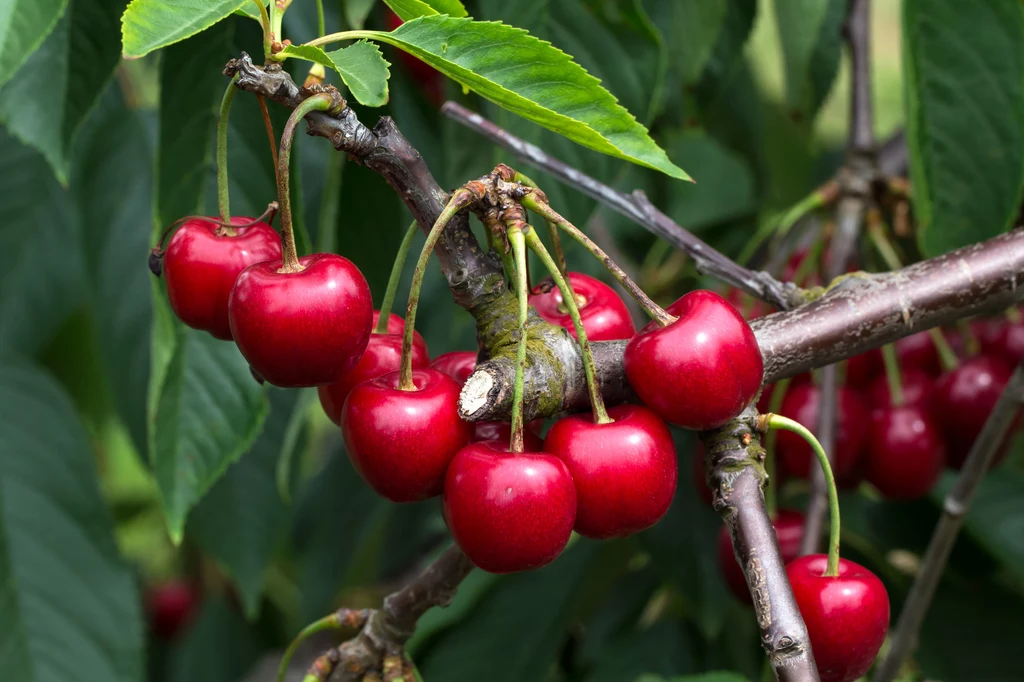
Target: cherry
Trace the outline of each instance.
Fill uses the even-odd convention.
[[[837,421],[833,467],[837,482],[841,485],[854,485],[859,477],[859,464],[867,442],[869,419],[869,412],[858,392],[846,387],[838,389],[837,404]],[[813,432],[817,429],[820,389],[812,385],[802,385],[789,389],[783,402],[780,414],[802,424]],[[804,439],[797,434],[786,431],[779,431],[776,442],[779,462],[789,474],[802,478],[807,478],[814,458],[810,447]]]
[[[1013,368],[1024,359],[1024,322],[1010,322],[1000,319],[989,320],[979,331],[978,336],[982,353],[1000,358]]]
[[[666,310],[679,318],[663,328],[653,321],[629,341],[624,353],[624,368],[630,384],[644,402],[666,421],[688,428],[704,430],[719,426],[737,414],[753,400],[759,391],[763,374],[762,357],[754,334],[742,317],[727,301],[713,291],[697,290],[684,295]]]
[[[941,366],[938,352],[928,331],[923,331],[901,338],[893,343],[901,371],[917,370],[935,378],[940,372]],[[859,388],[866,386],[877,376],[884,372],[884,363],[881,349],[874,349],[848,360],[846,378],[847,385]]]
[[[433,360],[431,367],[450,376],[462,386],[472,373],[475,367],[477,359],[477,353],[474,351],[455,351],[444,353]]]
[[[867,479],[888,499],[910,500],[925,496],[936,483],[945,465],[946,452],[941,433],[928,412],[920,406],[905,405],[876,410],[872,417],[869,445],[866,454]]]
[[[285,388],[313,386],[331,383],[356,366],[367,345],[371,329],[372,306],[370,291],[363,275],[351,261],[339,255],[322,253],[305,256],[299,259],[302,271],[284,272],[280,260],[252,265],[239,275],[229,301],[229,316],[232,334],[239,349],[254,370],[269,383]]]
[[[193,586],[183,580],[175,579],[148,589],[145,596],[146,608],[150,627],[153,633],[163,639],[172,639],[188,624],[194,614],[199,601],[199,596]]]
[[[387,324],[387,333],[396,335],[401,337],[404,332],[404,318],[390,312]],[[425,341],[418,331],[414,331],[414,344],[420,348],[424,356],[429,356],[428,349]],[[374,310],[372,318],[372,329],[376,329],[381,311]]]
[[[346,398],[356,385],[399,370],[402,350],[402,336],[394,334],[374,334],[370,335],[369,341],[365,351],[355,367],[332,383],[318,387],[319,399],[326,415],[335,423],[340,425],[342,409]],[[427,367],[429,363],[424,344],[413,342],[412,363],[414,369]]]
[[[579,272],[569,272],[567,276],[576,296],[581,318],[589,341],[600,341],[629,339],[636,333],[628,308],[612,287],[596,279]],[[576,333],[570,314],[564,304],[560,290],[548,280],[534,288],[529,298],[530,305],[534,307],[542,319],[550,323],[564,327],[575,339]]]
[[[165,251],[163,267],[170,307],[178,318],[190,327],[208,332],[216,338],[226,340],[232,339],[228,316],[228,300],[238,275],[249,266],[259,262],[281,260],[280,238],[271,226],[263,222],[244,227],[236,227],[234,236],[229,235],[211,219],[193,218],[185,221],[174,233]],[[235,217],[230,221],[234,224],[251,224],[252,218]]]
[[[752,598],[743,571],[736,558],[728,529],[724,524],[719,531],[717,546],[718,561],[725,581],[730,589],[737,598],[747,604],[752,604]],[[779,510],[772,520],[778,542],[780,553],[784,563],[788,563],[800,556],[804,524],[804,516],[800,512],[788,510]]]
[[[846,361],[845,384],[850,387],[859,389],[867,386],[884,371],[883,357],[880,351],[875,349],[853,356]]]
[[[764,386],[757,402],[757,406],[758,412],[763,414],[770,412],[771,399],[777,384],[772,383]],[[807,372],[795,376],[790,379],[790,383],[788,389],[797,386],[812,383],[812,375]]]
[[[705,464],[705,450],[702,442],[698,441],[691,456],[691,473],[694,487],[698,495],[703,502],[709,506],[713,504],[713,492],[707,483]]]
[[[677,461],[672,437],[665,423],[650,409],[635,404],[608,408],[608,415],[615,421],[596,425],[592,414],[573,415],[557,421],[550,430],[544,443],[544,450],[564,460],[576,485],[577,503],[575,530],[583,536],[599,539],[628,536],[650,527],[663,517],[672,502],[677,480]]]
[[[355,468],[377,493],[393,502],[412,502],[441,494],[446,470],[455,453],[470,441],[472,426],[459,417],[457,406],[460,388],[455,381],[443,373],[430,369],[414,369],[412,376],[415,391],[399,389],[400,373],[393,372],[355,386],[344,403],[341,415],[341,426],[346,449]]]
[[[888,595],[882,582],[869,570],[851,561],[839,559],[838,576],[828,578],[824,575],[827,563],[826,555],[816,554],[797,558],[787,566],[787,572],[797,604],[806,623],[821,682],[849,682],[861,676],[870,668],[886,636],[890,612]]]
[[[940,377],[936,384],[934,404],[936,418],[944,433],[948,450],[948,466],[958,469],[962,466],[974,442],[1012,374],[1011,368],[998,358],[982,355],[962,361],[958,367]],[[1008,453],[1005,444],[996,458],[996,464]]]
[[[471,442],[479,442],[492,441],[508,445],[511,439],[511,423],[502,421],[480,421],[473,423],[474,430]],[[526,451],[541,451],[543,447],[543,439],[538,435],[539,429],[538,425],[543,423],[540,419],[526,424],[523,433]]]
[[[449,467],[444,487],[444,515],[454,540],[476,566],[491,573],[508,573],[542,567],[557,558],[568,542],[574,525],[577,503],[575,486],[566,464],[555,456],[541,452],[510,453],[504,445],[492,442],[471,444],[459,451]]]
[[[904,405],[918,407],[926,411],[931,412],[935,380],[928,374],[919,369],[909,368],[901,371],[901,384],[903,395]],[[868,402],[874,410],[887,409],[892,405],[892,398],[887,378],[884,374],[873,379],[867,387],[867,394]]]

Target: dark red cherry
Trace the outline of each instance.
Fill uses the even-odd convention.
[[[837,483],[848,486],[859,480],[859,466],[866,444],[869,431],[869,412],[859,394],[853,389],[842,387],[838,390],[837,403],[837,426],[833,467]],[[777,437],[777,453],[781,464],[789,474],[802,478],[808,478],[812,465],[817,467],[817,461],[806,441],[797,434],[780,430]],[[819,387],[811,385],[801,385],[789,390],[783,402],[781,414],[802,424],[814,433],[817,429],[820,395]]]
[[[744,603],[752,604],[752,598],[743,572],[736,558],[728,528],[723,524],[718,534],[717,549],[719,565],[726,583],[735,596]],[[800,554],[804,524],[804,515],[798,511],[779,510],[772,521],[776,534],[782,559],[787,564],[797,558]]]
[[[401,337],[404,332],[404,318],[390,312],[387,325],[387,333],[396,335]],[[418,331],[414,331],[414,344],[421,348],[422,354],[429,357],[429,353],[425,341]],[[379,319],[380,311],[374,309],[372,320],[372,329],[375,330]]]
[[[449,467],[444,487],[444,515],[454,540],[476,566],[491,573],[507,573],[539,568],[553,561],[564,549],[571,535],[576,515],[576,491],[568,468],[558,457],[542,452],[509,453],[505,446],[492,442],[471,444],[459,451]]]
[[[709,506],[713,504],[713,492],[707,482],[705,464],[705,450],[702,442],[697,441],[691,455],[691,472],[694,489],[702,501]]]
[[[199,600],[198,591],[191,585],[179,578],[147,589],[145,596],[146,610],[151,631],[158,637],[168,640],[173,638],[185,628],[195,614]]]
[[[470,441],[472,426],[460,418],[457,406],[460,388],[453,379],[433,369],[418,369],[413,371],[414,390],[406,391],[399,388],[399,372],[393,372],[360,384],[352,389],[342,409],[341,426],[346,449],[355,468],[377,493],[394,502],[412,502],[441,494],[448,465],[457,452]]]
[[[935,380],[928,374],[916,368],[909,368],[901,372],[901,384],[905,406],[919,407],[929,412],[932,408],[932,404]],[[892,404],[891,394],[887,378],[884,373],[871,381],[866,390],[867,402],[873,410],[888,409]]]
[[[908,500],[924,496],[932,489],[940,476],[945,465],[946,453],[941,433],[929,412],[918,406],[907,405],[900,407],[889,407],[877,410],[873,413],[868,447],[866,451],[866,477],[886,498]]]
[[[932,377],[937,376],[941,370],[939,355],[928,331],[923,331],[902,338],[893,343],[901,371],[907,372],[913,370],[920,371]],[[865,387],[878,376],[884,374],[884,363],[881,350],[874,349],[849,359],[848,361],[846,379],[847,385],[857,388]]]
[[[400,366],[403,339],[399,334],[370,334],[368,345],[361,358],[354,368],[332,383],[318,387],[319,399],[326,415],[335,423],[340,425],[342,409],[346,398],[354,387],[359,384],[399,370]],[[412,364],[414,369],[428,367],[429,361],[424,346],[413,341]]]
[[[282,261],[271,261],[250,266],[238,276],[229,301],[229,316],[232,335],[242,354],[254,370],[268,382],[281,387],[306,387],[332,383],[356,365],[367,345],[371,329],[372,307],[370,291],[363,275],[351,261],[339,255],[322,253],[300,257],[301,272],[281,272]]]
[[[666,421],[691,429],[709,429],[722,424],[742,411],[757,395],[763,375],[762,357],[754,334],[742,317],[727,301],[714,292],[699,290],[688,293],[671,305],[666,311],[679,318],[663,328],[654,321],[631,339],[625,350],[623,361],[627,379],[642,401]]]
[[[787,566],[787,573],[799,608],[806,624],[821,682],[850,682],[863,675],[872,665],[886,636],[890,612],[888,595],[882,582],[869,570],[853,562],[840,559],[838,577],[824,577],[828,557],[818,554],[797,558]]]
[[[440,355],[432,361],[431,367],[450,376],[460,385],[464,384],[475,368],[477,357],[477,351],[454,351]]]
[[[583,273],[569,272],[568,278],[576,296],[581,318],[589,341],[599,341],[629,339],[636,333],[628,308],[615,291],[608,285]],[[529,302],[543,319],[550,323],[562,326],[575,338],[576,334],[574,326],[559,289],[548,280],[534,288],[529,298]]]
[[[869,385],[884,372],[883,355],[876,349],[850,357],[846,362],[845,384],[852,388],[863,388]]]
[[[978,334],[981,349],[984,354],[1000,358],[1010,366],[1015,368],[1024,358],[1024,322],[1012,322],[999,318],[988,320]]]
[[[555,422],[544,441],[544,451],[555,455],[564,461],[576,485],[577,503],[575,530],[582,535],[599,539],[628,536],[650,527],[662,518],[671,504],[675,492],[678,473],[674,444],[667,425],[650,409],[635,405],[623,405],[607,409],[614,422],[596,425],[592,414],[573,415]]]
[[[228,316],[228,300],[236,279],[244,269],[256,263],[279,260],[281,256],[280,237],[269,224],[261,222],[245,227],[235,227],[235,236],[230,236],[211,219],[193,218],[186,221],[173,233],[164,254],[163,269],[170,306],[180,320],[190,327],[208,332],[218,339],[228,340],[232,339]],[[252,218],[235,217],[230,221],[235,224],[252,223]]]
[[[511,439],[511,423],[502,421],[481,421],[473,423],[474,430],[471,442],[478,442],[493,441],[507,447]],[[543,440],[538,434],[538,423],[542,423],[541,419],[526,424],[523,433],[526,451],[538,452],[543,450]]]
[[[974,442],[1012,374],[1012,369],[1001,359],[984,355],[967,358],[956,368],[940,377],[935,386],[934,411],[939,425],[946,438],[948,466],[958,469],[962,466]],[[995,462],[1000,462],[1007,453],[1005,443]]]

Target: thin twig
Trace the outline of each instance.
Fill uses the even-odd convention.
[[[913,584],[893,633],[891,649],[878,668],[872,682],[891,682],[899,672],[902,665],[916,645],[919,631],[930,605],[968,510],[985,475],[1002,445],[1024,398],[1024,363],[1018,366],[973,445],[952,489],[945,498],[942,516],[934,531],[921,565],[921,569]]]
[[[875,153],[875,143],[871,86],[872,88],[870,56],[870,0],[850,0],[849,11],[845,26],[845,34],[850,52],[852,67],[851,103],[849,150],[854,153],[865,154]]]

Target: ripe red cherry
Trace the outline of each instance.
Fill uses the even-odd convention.
[[[296,272],[281,272],[281,260],[252,265],[239,275],[229,301],[229,316],[232,334],[239,349],[254,370],[269,383],[285,388],[315,386],[331,383],[353,368],[366,348],[371,330],[372,307],[370,290],[363,275],[352,262],[339,255],[322,253],[305,256],[298,260],[303,270]]]
[[[569,272],[568,278],[575,294],[582,321],[589,341],[598,341],[630,339],[636,332],[626,305],[612,288],[599,280],[579,272]],[[550,280],[534,288],[528,301],[545,321],[566,328],[575,339],[576,335],[574,326],[559,289],[551,284]]]
[[[185,221],[173,234],[165,251],[163,265],[169,303],[176,316],[188,326],[208,332],[218,339],[228,340],[232,338],[228,317],[228,302],[231,291],[239,274],[252,264],[281,259],[280,237],[269,224],[261,222],[245,227],[237,227],[235,236],[226,235],[220,226],[208,219],[194,218]],[[230,221],[234,224],[252,223],[252,218],[235,217]]]
[[[583,536],[600,539],[632,535],[657,523],[668,510],[675,492],[678,473],[674,443],[666,424],[650,409],[635,404],[608,408],[608,415],[616,421],[605,424],[595,424],[592,414],[573,415],[557,421],[550,430],[544,442],[544,450],[565,461],[576,487],[577,503],[575,530]]]
[[[787,566],[787,572],[797,604],[806,624],[821,682],[849,682],[863,675],[873,663],[885,638],[889,622],[889,599],[883,583],[869,570],[853,562],[840,559],[838,577],[824,577],[828,557],[824,555],[816,554],[797,558]]]
[[[155,635],[164,639],[172,639],[188,624],[195,612],[199,599],[197,592],[192,585],[182,580],[176,579],[150,588],[146,592],[145,598],[150,628]]]
[[[859,465],[866,445],[869,428],[869,412],[857,391],[846,387],[840,387],[837,398],[837,427],[833,468],[837,483],[849,486],[859,479]],[[808,478],[813,461],[817,464],[810,447],[805,440],[798,435],[787,431],[779,431],[776,442],[779,461],[788,473],[801,478]],[[795,420],[814,432],[817,428],[820,394],[819,388],[812,385],[802,385],[789,389],[782,405],[781,414]]]
[[[342,409],[346,398],[354,387],[359,384],[399,370],[403,341],[401,335],[390,334],[371,334],[365,351],[355,367],[330,384],[318,387],[319,400],[326,414],[334,423],[340,425]],[[412,364],[414,369],[427,367],[429,362],[424,346],[413,341]]]
[[[730,535],[726,526],[722,525],[718,535],[717,550],[719,565],[726,583],[735,596],[744,603],[752,604],[752,598],[742,570],[735,556]],[[797,558],[800,554],[804,523],[804,516],[800,512],[780,509],[772,521],[776,534],[782,559],[787,564]]]
[[[404,334],[404,318],[390,312],[387,325],[387,333],[396,335],[400,337]],[[428,349],[425,341],[418,331],[414,331],[414,344],[420,347],[423,355],[429,356]],[[372,318],[372,323],[371,328],[375,330],[380,316],[380,311],[374,310]]]
[[[492,441],[505,446],[509,445],[511,438],[511,423],[502,421],[482,421],[473,423],[474,430],[471,439],[472,443]],[[543,440],[538,434],[538,424],[542,424],[542,420],[536,420],[526,424],[523,432],[525,448],[527,451],[538,452],[543,449]]]
[[[908,500],[924,496],[932,489],[940,476],[945,465],[946,453],[941,433],[928,412],[920,407],[906,405],[877,410],[873,413],[869,442],[865,457],[867,478],[886,498]]]
[[[472,373],[476,365],[477,355],[476,351],[455,351],[444,353],[433,360],[431,367],[450,376],[462,386]]]
[[[1013,368],[1024,358],[1024,322],[1011,322],[1001,319],[988,320],[977,335],[984,355],[997,356]]]
[[[558,457],[541,452],[510,453],[505,446],[492,442],[471,444],[460,451],[451,462],[444,486],[444,515],[454,540],[476,566],[491,573],[507,573],[539,568],[553,561],[564,549],[571,535],[576,513],[576,490],[568,468]]]
[[[963,361],[957,368],[940,377],[936,384],[934,403],[936,419],[946,437],[948,466],[958,469],[962,466],[974,442],[1012,374],[1012,369],[1000,359],[988,356],[976,356]],[[997,456],[996,464],[1007,454],[1005,445]]]
[[[468,443],[472,432],[471,425],[459,418],[457,406],[460,388],[450,377],[431,369],[413,370],[413,380],[416,390],[406,391],[399,388],[400,372],[393,372],[360,384],[351,390],[342,410],[341,426],[346,449],[355,468],[377,493],[393,502],[412,502],[441,494],[447,467],[459,449]]]
[[[644,402],[666,421],[688,428],[703,430],[719,426],[737,414],[753,400],[761,386],[763,371],[762,357],[753,332],[739,313],[717,293],[698,289],[685,295],[666,309],[670,314],[679,316],[676,321],[664,327],[651,323],[629,341],[624,354],[624,368],[630,384]]]
[[[850,387],[859,389],[867,386],[884,371],[882,354],[876,349],[866,352],[849,358],[846,363],[845,384]]]
[[[904,405],[918,407],[926,411],[931,412],[934,387],[934,379],[928,374],[916,368],[909,368],[901,371],[901,384],[903,395]],[[884,374],[873,379],[867,388],[867,401],[873,410],[886,409],[893,405],[888,380]]]

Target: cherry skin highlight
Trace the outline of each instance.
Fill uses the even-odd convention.
[[[934,404],[937,421],[945,435],[948,455],[947,462],[950,467],[958,469],[962,466],[973,444],[1011,376],[1013,370],[1000,359],[987,356],[977,356],[963,361],[957,368],[941,376],[936,383]],[[1008,451],[1004,444],[992,465],[1002,462]]]
[[[235,236],[224,234],[222,228],[210,219],[194,218],[185,221],[173,234],[164,253],[163,268],[169,302],[172,310],[181,321],[190,327],[208,332],[216,338],[230,341],[232,337],[229,323],[228,304],[231,291],[240,273],[252,264],[281,259],[280,237],[268,223],[261,222],[245,227],[237,227]],[[251,223],[251,218],[235,217],[230,221],[235,225]]]
[[[363,275],[351,261],[335,254],[313,254],[299,259],[302,271],[281,273],[282,261],[271,261],[250,266],[238,276],[229,301],[229,316],[232,334],[239,349],[254,371],[271,384],[287,388],[314,386],[331,383],[355,367],[367,345],[371,329],[372,307],[370,291]]]
[[[416,390],[406,391],[399,388],[399,372],[393,372],[360,384],[352,389],[342,409],[341,426],[347,452],[356,470],[377,493],[394,502],[412,502],[441,494],[448,465],[459,450],[469,442],[472,431],[471,425],[459,418],[457,404],[460,388],[450,377],[430,368],[413,370],[413,380]]]
[[[362,382],[371,380],[400,369],[402,346],[402,336],[393,334],[374,334],[370,335],[369,342],[362,356],[354,368],[332,383],[318,387],[318,396],[325,413],[334,423],[340,425],[342,409],[346,398],[354,387]],[[412,350],[412,365],[414,369],[426,368],[430,362],[424,346],[414,342]]]
[[[737,599],[747,604],[753,603],[744,574],[736,558],[728,528],[723,524],[718,534],[717,547],[718,562],[725,582]],[[787,564],[800,556],[801,543],[803,535],[804,517],[800,512],[788,510],[779,510],[772,521],[776,534],[783,563]]]
[[[573,415],[557,421],[550,430],[544,443],[544,451],[563,459],[576,485],[577,503],[575,530],[583,536],[600,539],[628,536],[652,526],[664,516],[672,502],[678,475],[675,449],[669,428],[651,409],[635,405],[623,405],[607,409],[614,422],[596,425],[592,414]]]
[[[888,595],[882,582],[869,570],[853,562],[840,559],[838,577],[824,577],[828,557],[824,555],[816,554],[797,558],[787,566],[787,573],[799,608],[806,624],[821,682],[850,682],[863,675],[874,661],[885,638],[888,627],[890,611]]]
[[[623,359],[627,379],[642,401],[666,421],[687,428],[703,430],[719,426],[736,415],[754,399],[760,389],[763,372],[762,357],[753,332],[737,311],[724,299],[714,292],[699,290],[684,295],[666,310],[679,319],[663,328],[653,321],[628,342]]]
[[[866,460],[867,479],[888,499],[908,500],[923,497],[933,488],[945,467],[946,453],[944,442],[939,429],[928,412],[921,407],[907,405],[876,410],[873,414]]]
[[[609,285],[582,273],[570,272],[566,274],[576,296],[581,319],[589,341],[603,341],[629,339],[636,333],[627,305]],[[528,301],[537,311],[541,318],[550,323],[564,327],[576,339],[576,334],[574,325],[568,310],[565,306],[559,289],[549,281],[534,288]]]
[[[476,351],[455,351],[441,354],[431,362],[431,367],[450,376],[462,386],[473,371],[476,365],[477,355]]]
[[[859,480],[859,466],[867,442],[870,414],[858,392],[845,386],[838,389],[837,404],[837,428],[832,466],[838,485],[850,485]],[[780,430],[777,437],[777,451],[779,462],[789,474],[802,478],[808,478],[812,466],[817,466],[817,461],[810,447],[804,439],[797,434]],[[818,414],[820,402],[820,388],[807,384],[789,389],[779,414],[799,422],[813,432],[817,430]]]
[[[564,549],[571,535],[576,513],[576,490],[568,468],[558,457],[542,452],[509,453],[506,447],[493,442],[471,444],[460,451],[451,462],[444,486],[444,515],[454,540],[476,566],[491,573],[508,573],[539,568],[553,561]]]

